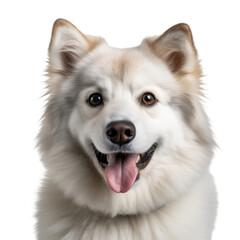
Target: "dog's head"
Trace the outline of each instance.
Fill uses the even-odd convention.
[[[207,168],[212,154],[212,140],[207,119],[201,107],[199,98],[201,94],[199,89],[201,72],[199,62],[190,29],[187,24],[179,24],[171,28],[159,37],[153,37],[144,39],[140,46],[128,49],[118,49],[109,47],[103,39],[85,35],[70,23],[65,20],[61,19],[55,22],[49,49],[49,83],[49,98],[40,135],[40,145],[43,156],[43,160],[51,177],[67,195],[73,198],[77,203],[99,211],[111,214],[145,212],[158,208],[188,189],[202,171]]]

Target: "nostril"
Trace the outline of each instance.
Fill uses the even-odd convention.
[[[124,133],[127,137],[132,137],[134,134],[132,130],[130,129],[126,129]]]
[[[106,134],[108,135],[106,136],[112,137],[116,137],[117,135],[117,131],[113,128],[112,128],[108,130]]]

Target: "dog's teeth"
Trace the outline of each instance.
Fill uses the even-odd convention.
[[[138,155],[136,162],[137,163],[138,163],[140,159],[140,155]]]

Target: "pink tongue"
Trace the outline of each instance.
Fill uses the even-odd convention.
[[[109,154],[108,157],[108,165],[105,170],[105,174],[107,179],[108,184],[113,191],[119,193],[119,192],[123,193],[128,191],[135,181],[138,174],[138,168],[136,167],[136,163],[138,156],[138,154],[130,154],[124,157],[124,159],[120,154],[120,156],[116,154]]]

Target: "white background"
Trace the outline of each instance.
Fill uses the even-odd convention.
[[[36,198],[36,193],[44,171],[35,147],[36,143],[35,138],[39,128],[39,120],[43,110],[44,102],[41,96],[44,92],[44,70],[46,66],[48,44],[50,39],[51,29],[54,20],[60,17],[68,19],[78,27],[83,33],[102,36],[106,38],[110,45],[117,47],[129,47],[139,44],[142,38],[149,35],[158,35],[176,23],[185,22],[191,26],[199,55],[202,60],[206,93],[206,110],[210,118],[219,148],[216,152],[211,169],[216,181],[219,198],[219,207],[216,225],[213,236],[213,240],[240,240],[240,225],[240,202],[239,190],[240,180],[240,159],[239,155],[240,141],[240,119],[239,115],[240,95],[240,80],[239,76],[240,60],[240,8],[236,1],[230,0],[173,1],[169,0],[161,1],[146,0],[96,1],[9,1],[0,3],[0,107],[0,172],[0,239],[12,240],[19,239],[30,240],[35,239],[34,230],[34,205]]]

